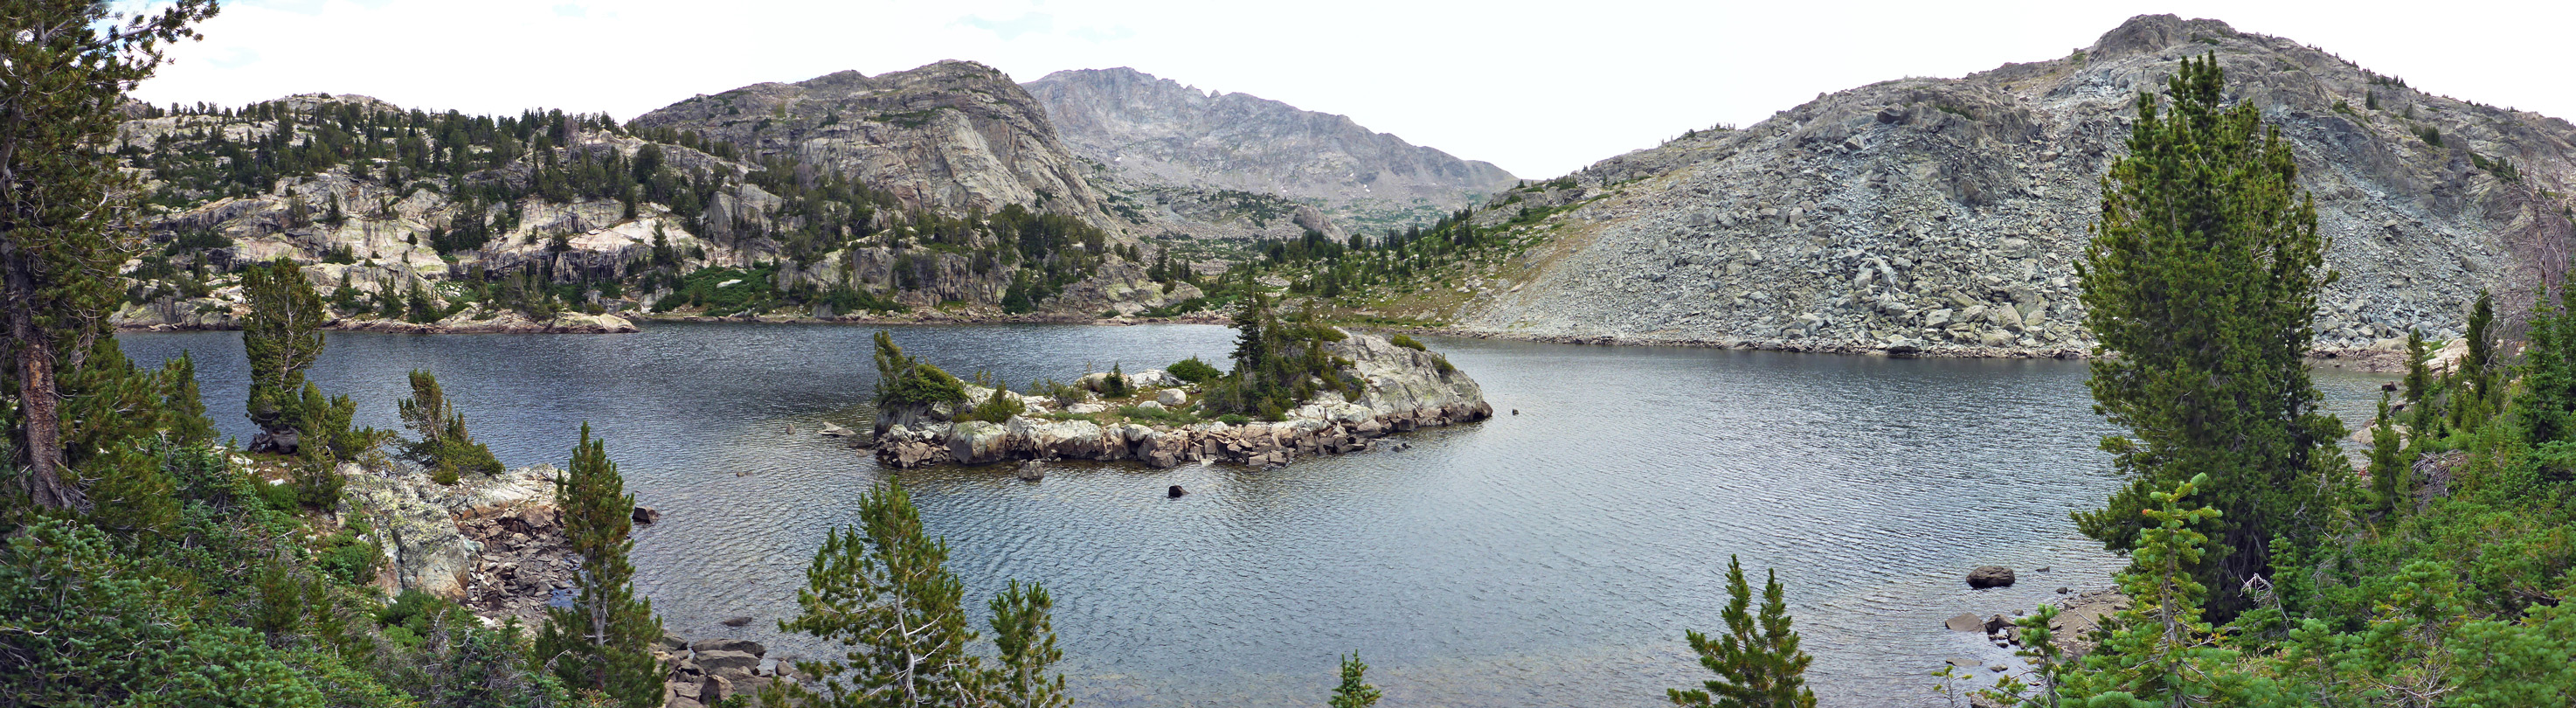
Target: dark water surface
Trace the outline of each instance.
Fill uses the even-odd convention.
[[[2054,596],[2056,587],[2103,588],[2120,562],[2074,532],[2066,513],[2096,504],[2118,485],[2095,443],[2110,429],[2090,412],[2081,362],[1931,360],[1453,340],[1431,342],[1482,384],[1499,417],[1481,424],[1409,435],[1412,448],[1305,461],[1272,473],[1221,465],[1160,471],[1124,465],[1057,466],[1043,483],[1019,483],[1001,467],[905,472],[932,532],[946,536],[982,628],[982,602],[1009,578],[1043,582],[1054,594],[1066,669],[1084,706],[1278,706],[1319,704],[1330,688],[1337,653],[1358,649],[1390,706],[1649,706],[1708,677],[1683,646],[1683,630],[1721,631],[1727,555],[1753,569],[1779,568],[1826,706],[1926,705],[1930,670],[1949,657],[1999,655],[1940,623],[1958,612],[2007,613]],[[862,453],[812,433],[826,420],[860,429],[870,418],[870,327],[658,324],[638,335],[333,335],[311,376],[329,391],[356,397],[362,423],[391,428],[410,368],[435,370],[477,434],[508,464],[563,463],[584,420],[606,439],[631,492],[666,516],[638,533],[636,578],[672,630],[688,637],[745,636],[785,653],[815,655],[825,648],[775,632],[826,529],[853,522],[858,494],[890,475]],[[1179,326],[912,326],[895,332],[909,350],[960,374],[988,368],[1014,385],[1122,364],[1135,371],[1195,355],[1215,362],[1231,348],[1229,328]],[[146,363],[194,349],[209,409],[224,432],[247,439],[252,428],[240,414],[246,381],[238,333],[121,334],[132,357]],[[2382,377],[2320,373],[2333,410],[2360,425]],[[1969,592],[1959,578],[1981,563],[2022,569],[2019,587]],[[716,624],[738,614],[760,619],[742,630]],[[1194,493],[1166,500],[1173,483]]]

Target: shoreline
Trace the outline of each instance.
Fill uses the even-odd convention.
[[[612,334],[637,332],[646,323],[711,323],[809,325],[957,325],[1046,324],[1104,326],[1164,324],[1228,325],[1230,316],[1202,313],[1164,317],[1128,317],[1106,318],[1056,313],[993,315],[966,313],[911,313],[887,316],[846,315],[823,318],[798,315],[710,316],[699,314],[608,314],[629,323],[626,327],[556,327],[524,320],[508,323],[485,321],[464,325],[418,324],[394,320],[335,320],[322,326],[324,330],[424,335],[463,334]],[[1337,325],[1353,329],[1469,339],[1600,346],[1705,348],[1792,353],[1934,359],[2036,359],[2081,360],[2093,358],[2089,347],[2069,346],[2022,348],[1944,344],[1927,347],[1868,345],[1851,342],[1810,342],[1779,340],[1621,337],[1617,335],[1529,334],[1431,326],[1348,323]],[[2311,368],[2331,368],[2366,373],[2402,373],[2405,369],[2404,352],[2373,349],[2317,349],[2306,355]],[[115,325],[116,332],[238,331],[238,324],[194,324]]]

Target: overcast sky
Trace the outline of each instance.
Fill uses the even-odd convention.
[[[2060,58],[2138,13],[2220,18],[2240,30],[2282,36],[2325,49],[2426,91],[2562,117],[2576,117],[2565,46],[2576,4],[2557,0],[2518,2],[2265,2],[2183,1],[1624,2],[1616,0],[1449,3],[1331,0],[1279,3],[1088,0],[567,0],[227,0],[225,9],[139,95],[155,103],[208,101],[233,105],[303,92],[360,93],[415,107],[509,114],[530,106],[608,113],[622,120],[687,97],[765,81],[796,81],[849,68],[873,75],[951,58],[984,62],[1026,82],[1057,70],[1126,66],[1208,90],[1248,93],[1312,110],[1346,114],[1368,127],[1535,178],[1550,177],[1697,128],[1723,123],[1747,125],[1826,92],[1904,76],[1956,77],[2009,62]]]

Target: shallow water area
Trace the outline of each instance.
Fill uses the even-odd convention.
[[[1066,670],[1080,704],[1113,706],[1310,706],[1329,692],[1336,655],[1357,649],[1392,706],[1648,706],[1707,678],[1682,643],[1683,630],[1721,631],[1726,558],[1780,572],[1825,706],[1935,705],[1927,674],[1947,658],[2009,656],[1940,623],[1958,613],[2007,614],[2055,596],[2055,588],[2102,589],[2121,562],[2075,532],[2066,513],[2095,505],[2118,485],[2096,443],[2110,428],[2091,412],[2080,361],[1934,360],[1429,339],[1482,385],[1497,417],[1482,423],[1402,435],[1409,448],[1305,460],[1273,472],[1226,465],[1158,470],[1123,464],[1058,464],[1041,483],[1019,482],[1002,466],[903,472],[932,532],[946,536],[980,628],[984,601],[1009,579],[1044,582],[1054,595]],[[637,580],[672,631],[692,639],[737,635],[810,657],[828,648],[777,632],[772,621],[792,614],[806,563],[828,529],[853,522],[858,494],[893,474],[840,441],[815,434],[824,421],[865,428],[873,378],[867,326],[658,323],[636,335],[333,335],[312,379],[359,402],[361,423],[392,429],[408,369],[435,370],[473,429],[507,464],[563,463],[584,420],[605,440],[632,493],[665,516],[637,533]],[[896,327],[906,349],[963,376],[987,368],[1014,386],[1122,365],[1131,372],[1188,357],[1223,360],[1235,333],[1223,327],[1000,325]],[[225,433],[249,439],[238,332],[120,334],[129,355],[146,363],[194,349],[210,415]],[[2362,425],[2384,377],[2323,371],[2317,377],[2333,411]],[[1984,563],[2023,571],[2016,588],[1971,592],[1960,577]],[[717,623],[742,614],[758,620],[738,630]]]

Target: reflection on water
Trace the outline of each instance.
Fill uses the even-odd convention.
[[[1306,461],[1272,473],[1227,466],[1153,470],[1124,465],[1058,465],[1042,483],[1020,483],[1001,468],[921,470],[902,475],[933,532],[945,536],[975,608],[1009,578],[1044,582],[1054,593],[1067,670],[1085,706],[1307,705],[1328,693],[1337,653],[1358,649],[1392,706],[1658,706],[1664,691],[1706,679],[1682,643],[1683,629],[1721,630],[1726,557],[1782,572],[1825,705],[1928,704],[1928,671],[1950,656],[1997,657],[1996,650],[1940,628],[1946,616],[2026,609],[2063,587],[2103,588],[2120,562],[2074,532],[2066,513],[2093,505],[2117,485],[2095,443],[2110,429],[2090,412],[2081,362],[1921,360],[1456,340],[1432,342],[1480,382],[1499,415],[1483,424],[1412,434],[1413,447]],[[892,474],[815,431],[823,421],[865,425],[872,377],[867,327],[664,324],[637,335],[334,335],[312,377],[329,390],[357,397],[362,423],[393,428],[408,369],[430,369],[505,463],[563,462],[584,420],[605,437],[631,492],[666,515],[638,532],[637,581],[673,631],[692,638],[740,635],[808,656],[826,649],[775,631],[825,530],[853,521],[858,493]],[[901,328],[906,348],[958,373],[989,370],[1011,383],[1226,355],[1233,332],[1212,326],[966,326]],[[239,415],[246,382],[237,333],[123,334],[138,362],[195,349],[209,409],[225,432],[247,439],[252,427]],[[2332,410],[2359,422],[2381,378],[2321,372]],[[1959,578],[1980,563],[2023,569],[2018,588],[1972,593]],[[740,614],[761,620],[738,630],[716,622]],[[1194,493],[1167,500],[1173,483]]]

